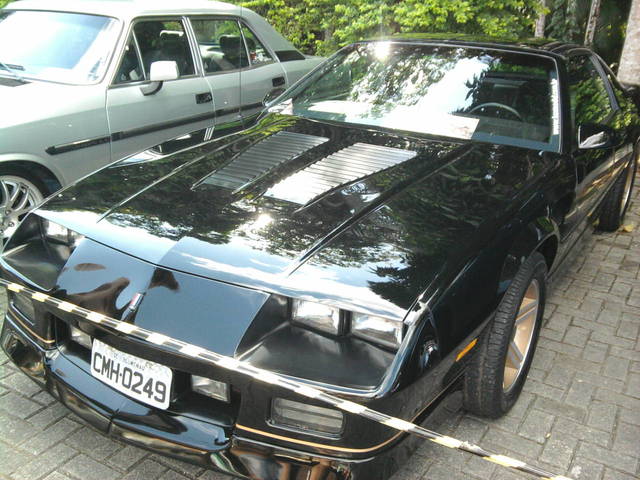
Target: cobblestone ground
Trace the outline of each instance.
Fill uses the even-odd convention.
[[[489,421],[466,414],[459,409],[459,395],[451,397],[443,420],[432,426],[449,435],[466,440],[579,480],[630,480],[640,477],[640,196],[636,189],[634,205],[626,221],[637,225],[633,233],[598,234],[586,239],[579,257],[553,285],[546,312],[547,322],[543,329],[531,372],[519,401],[507,416],[497,421]],[[4,355],[0,355],[0,478],[34,480],[196,479],[221,480],[231,478],[192,465],[161,457],[107,438],[91,429],[10,365]],[[404,467],[392,480],[518,479],[531,477],[516,474],[467,454],[424,443]],[[0,313],[6,308],[5,294],[0,294]]]

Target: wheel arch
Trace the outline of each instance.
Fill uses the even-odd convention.
[[[63,183],[57,174],[52,171],[51,169],[39,162],[29,159],[17,159],[15,160],[0,160],[0,170],[3,168],[16,168],[24,171],[34,176],[44,184],[49,191],[44,194],[50,194],[60,189],[63,185]]]
[[[549,271],[555,266],[558,251],[560,234],[558,226],[554,219],[548,215],[543,215],[525,224],[514,238],[510,248],[506,254],[500,278],[500,293],[504,293],[510,284],[523,263],[533,254],[537,252],[541,253],[544,257]]]

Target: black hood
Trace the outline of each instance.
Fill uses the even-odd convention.
[[[341,307],[401,318],[417,297],[449,261],[460,262],[474,244],[482,242],[483,228],[507,209],[526,180],[537,173],[534,156],[521,149],[412,136],[271,114],[249,130],[207,143],[169,153],[184,146],[185,140],[142,153],[90,176],[46,203],[38,213],[112,248],[158,266],[257,290],[327,300]]]

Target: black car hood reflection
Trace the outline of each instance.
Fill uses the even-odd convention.
[[[43,206],[38,214],[76,230],[89,238],[154,265],[267,292],[319,300],[354,310],[402,319],[415,299],[430,285],[447,262],[462,263],[472,245],[484,242],[482,226],[503,214],[528,178],[541,172],[533,152],[512,147],[441,140],[308,120],[271,113],[249,130],[167,155],[159,155],[152,161],[126,163],[100,171],[58,195]],[[313,192],[291,190],[296,184],[286,180],[311,172]]]

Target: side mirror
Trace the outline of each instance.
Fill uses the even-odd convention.
[[[176,61],[156,61],[151,64],[149,77],[150,83],[140,87],[141,91],[145,96],[157,93],[162,87],[163,82],[166,81],[175,80],[179,78],[179,70]]]
[[[623,85],[624,89],[625,87],[625,92],[632,98],[636,105],[640,108],[640,85],[624,84]]]
[[[578,147],[583,150],[612,148],[616,146],[616,134],[614,130],[606,125],[596,124],[583,124],[578,127]]]

